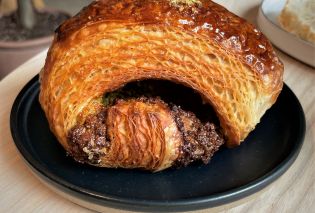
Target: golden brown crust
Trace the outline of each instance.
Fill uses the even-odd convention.
[[[131,100],[129,101],[121,101],[109,108],[107,122],[109,138],[112,144],[107,156],[104,158],[102,163],[111,167],[136,168],[143,168],[148,170],[157,171],[162,170],[171,166],[177,158],[179,154],[179,148],[183,142],[182,137],[173,118],[170,110],[166,104],[158,100],[152,101]]]
[[[200,1],[202,4],[194,4],[189,6],[181,5],[175,6],[166,0],[101,0],[93,3],[80,12],[79,14],[65,22],[57,31],[57,41],[67,40],[72,34],[80,29],[94,25],[98,25],[104,22],[121,22],[127,25],[140,24],[150,24],[177,27],[187,31],[201,35],[215,41],[228,51],[232,51],[241,60],[257,72],[262,74],[274,71],[282,68],[282,64],[276,55],[270,43],[263,34],[252,25],[245,20],[231,13],[223,7],[209,0]]]
[[[261,33],[250,24],[218,5],[210,1],[199,1],[202,3],[190,6],[184,5],[174,6],[167,1],[127,0],[100,0],[93,3],[73,18],[65,22],[58,30],[47,57],[44,69],[41,74],[41,83],[40,102],[46,114],[51,128],[63,146],[67,149],[66,137],[69,130],[78,123],[83,122],[88,115],[97,111],[101,107],[100,98],[104,93],[120,87],[130,81],[151,78],[171,80],[191,87],[200,93],[215,109],[228,142],[228,146],[238,145],[256,125],[266,110],[274,103],[282,88],[283,65],[275,54],[270,43]]]

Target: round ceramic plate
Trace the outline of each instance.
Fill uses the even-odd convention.
[[[260,123],[241,146],[233,149],[221,148],[215,155],[209,164],[196,163],[180,169],[169,169],[155,173],[139,170],[113,169],[98,168],[77,163],[68,156],[49,129],[48,123],[38,101],[39,88],[38,75],[25,86],[16,99],[11,112],[11,130],[15,144],[23,157],[35,174],[48,184],[61,190],[64,195],[68,195],[92,204],[132,210],[149,211],[183,211],[214,207],[237,200],[256,192],[268,185],[286,171],[296,158],[303,142],[305,131],[305,120],[302,108],[298,100],[289,88],[285,85],[276,103],[263,117]]]
[[[315,45],[310,42],[303,40],[292,34],[286,31],[281,27],[279,23],[278,18],[285,5],[286,0],[264,0],[261,5],[258,14],[257,21],[258,25],[261,30],[268,38],[274,45],[291,56],[311,66],[315,67]]]

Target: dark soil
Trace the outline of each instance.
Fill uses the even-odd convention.
[[[18,22],[18,14],[19,13],[15,12],[6,16],[0,17],[0,41],[20,41],[32,39],[47,36],[52,34],[55,30],[62,22],[70,17],[68,14],[57,12],[52,13],[48,12],[36,12],[36,16],[37,22],[33,28],[34,29],[27,29],[22,27]]]

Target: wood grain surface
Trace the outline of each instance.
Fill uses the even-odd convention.
[[[232,213],[247,212],[315,212],[315,69],[303,64],[281,52],[277,51],[285,66],[285,82],[293,91],[299,99],[303,107],[306,118],[306,129],[305,142],[297,159],[287,172],[264,190],[245,199],[214,209],[206,209],[195,212],[208,212],[215,211]],[[11,135],[9,125],[9,118],[12,105],[15,98],[24,85],[34,76],[39,72],[44,63],[46,52],[43,52],[21,66],[0,82],[0,191],[0,212],[90,212],[92,211],[82,207],[71,202],[59,195],[39,181],[30,171],[18,153],[14,145]],[[242,0],[217,0],[232,11],[254,23],[260,2],[259,0],[248,1]],[[104,212],[124,212],[120,210],[115,210],[108,208],[103,209]]]

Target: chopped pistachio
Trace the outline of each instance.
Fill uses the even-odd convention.
[[[202,3],[198,0],[170,0],[170,3],[173,5],[177,6],[183,4],[190,5],[194,4],[198,4]]]

